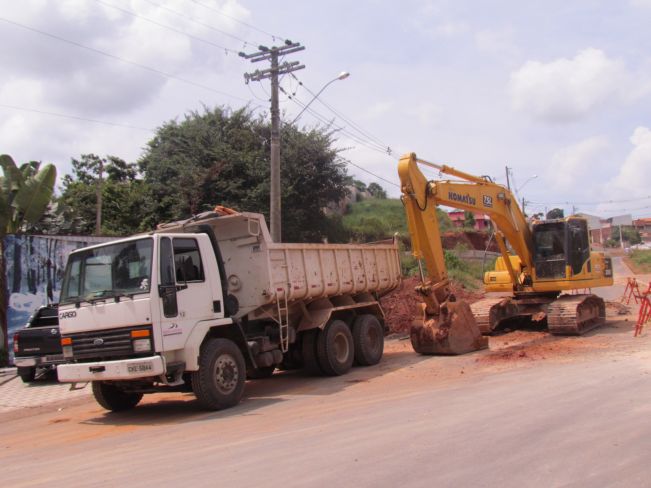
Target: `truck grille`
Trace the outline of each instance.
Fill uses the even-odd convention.
[[[153,351],[153,343],[151,351],[144,353],[134,353],[132,343],[131,331],[148,329],[150,333],[150,340],[153,341],[152,330],[152,326],[137,326],[132,327],[100,331],[88,332],[66,335],[72,339],[73,357],[75,360],[84,359],[108,359],[129,356],[133,357],[150,355]]]

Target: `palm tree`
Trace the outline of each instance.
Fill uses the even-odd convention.
[[[17,234],[24,230],[25,226],[38,222],[45,212],[53,194],[56,177],[56,169],[52,164],[48,164],[41,168],[39,162],[32,161],[17,167],[10,155],[0,155],[0,166],[4,174],[0,179],[0,323],[3,340],[0,349],[7,349],[8,342],[7,331],[7,306],[6,265],[4,257],[4,238],[9,234]]]

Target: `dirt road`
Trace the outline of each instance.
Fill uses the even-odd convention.
[[[630,316],[613,316],[608,326],[581,338],[555,338],[539,332],[518,332],[491,338],[491,350],[458,357],[426,357],[413,354],[407,340],[389,340],[385,359],[379,366],[357,369],[344,377],[312,379],[297,372],[278,374],[269,379],[249,382],[245,400],[236,408],[216,413],[202,413],[190,395],[174,394],[147,397],[143,405],[128,414],[108,414],[92,402],[31,415],[29,411],[0,418],[0,463],[5,486],[41,486],[55,483],[70,486],[176,486],[189,483],[193,486],[470,486],[552,486],[570,484],[581,486],[641,486],[648,478],[651,401],[651,335],[632,339]]]
[[[427,357],[414,354],[408,341],[395,336],[387,344],[385,358],[377,367],[357,368],[343,378],[309,378],[298,372],[288,372],[248,383],[244,401],[237,408],[215,413],[202,412],[190,394],[151,395],[135,411],[110,415],[89,399],[0,414],[0,475],[5,486],[180,486],[477,486],[645,486],[651,474],[648,461],[651,432],[651,333],[633,339],[634,307],[627,316],[621,307],[609,306],[609,324],[582,337],[554,337],[542,332],[514,332],[490,338],[490,350],[457,357]]]

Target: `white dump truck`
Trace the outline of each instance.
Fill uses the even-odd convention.
[[[63,353],[68,362],[57,369],[59,381],[73,383],[92,382],[93,395],[101,406],[115,412],[135,407],[145,393],[191,389],[203,407],[222,410],[240,402],[246,379],[270,376],[276,368],[288,369],[302,366],[314,374],[345,375],[355,361],[359,366],[377,364],[383,353],[385,322],[377,296],[397,286],[401,277],[397,242],[358,245],[352,244],[300,244],[272,243],[263,215],[216,210],[183,221],[161,225],[153,232],[77,250],[69,256],[58,309]]]

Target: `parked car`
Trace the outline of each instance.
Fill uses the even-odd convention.
[[[29,319],[25,327],[14,334],[13,340],[14,362],[17,367],[17,371],[23,382],[28,383],[45,373],[55,372],[57,365],[65,362],[61,348],[58,320],[58,304],[52,304],[38,309]]]

